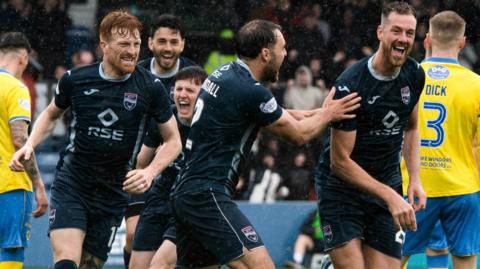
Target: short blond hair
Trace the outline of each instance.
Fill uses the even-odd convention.
[[[432,39],[432,43],[436,46],[443,48],[448,48],[455,44],[459,39],[464,37],[465,30],[466,24],[465,20],[454,11],[444,11],[437,14],[430,19],[429,22],[430,27],[429,32]]]

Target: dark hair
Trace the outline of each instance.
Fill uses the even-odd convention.
[[[119,35],[126,35],[129,33],[133,34],[135,30],[142,31],[142,25],[138,19],[138,18],[123,10],[113,11],[108,13],[102,20],[99,28],[99,32],[100,38],[107,41],[111,40],[112,34],[113,34],[113,30],[117,30]]]
[[[157,18],[151,26],[150,31],[150,37],[153,37],[158,29],[158,28],[163,27],[171,29],[178,31],[182,39],[184,38],[184,28],[180,19],[180,18],[177,17],[171,14],[162,14]]]
[[[207,78],[208,74],[201,67],[197,66],[189,66],[179,70],[176,75],[175,78],[176,81],[181,80],[193,80],[195,84],[199,85],[203,84],[203,81]]]
[[[242,26],[236,35],[236,41],[235,48],[238,56],[248,58],[256,58],[260,53],[263,48],[268,48],[276,43],[276,36],[274,32],[276,30],[282,30],[281,26],[269,21],[263,20],[253,20]]]
[[[31,52],[31,47],[30,43],[27,38],[23,33],[19,32],[7,32],[0,35],[0,51],[5,52],[13,50],[22,49],[28,50],[27,51],[27,52]]]
[[[382,23],[384,19],[387,19],[390,14],[394,12],[403,15],[413,15],[416,19],[416,12],[414,8],[406,2],[402,2],[396,1],[385,5],[382,10]]]

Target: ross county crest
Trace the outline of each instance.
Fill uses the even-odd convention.
[[[404,104],[408,105],[410,101],[410,91],[409,86],[404,86],[406,87],[401,88],[401,97]]]
[[[130,111],[134,109],[137,103],[137,96],[139,96],[135,93],[124,93],[124,98],[123,103],[125,108]]]
[[[241,229],[242,232],[246,237],[249,241],[254,242],[258,242],[258,236],[256,232],[252,226],[247,226]]]

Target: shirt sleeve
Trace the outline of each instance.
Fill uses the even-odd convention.
[[[418,96],[420,96],[423,90],[425,82],[425,73],[423,67],[419,64],[417,62],[417,70],[415,78],[416,76],[415,89],[417,93],[418,91]]]
[[[71,71],[67,71],[58,82],[55,92],[55,105],[60,108],[64,110],[70,107],[71,105],[71,94],[73,89],[72,82]]]
[[[155,81],[149,84],[149,88],[151,93],[152,98],[149,112],[154,120],[159,123],[165,123],[171,118],[173,114],[170,106],[170,102],[165,89],[163,85],[159,79],[155,79]]]
[[[18,84],[12,87],[8,93],[7,104],[7,110],[9,123],[19,120],[24,120],[30,123],[31,117],[31,110],[30,97],[28,89],[26,86],[19,82]]]
[[[158,126],[155,120],[151,119],[149,123],[148,127],[143,144],[148,147],[153,148],[157,148],[163,141],[158,129]]]
[[[281,116],[283,111],[282,107],[278,104],[276,100],[270,91],[264,87],[260,85],[255,85],[248,94],[245,105],[248,114],[252,116],[257,123],[262,126],[266,126],[278,120]]]
[[[350,83],[341,80],[337,80],[335,83],[335,89],[336,89],[334,97],[335,100],[340,99],[356,91],[357,90],[353,88]],[[340,120],[342,121],[332,122],[331,125],[333,128],[345,131],[352,131],[357,129],[357,122],[356,118],[352,118],[354,119]],[[356,112],[355,110],[354,113]]]

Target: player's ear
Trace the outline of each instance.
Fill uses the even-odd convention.
[[[153,51],[153,43],[154,41],[151,36],[150,38],[149,36],[148,41],[148,49],[149,47],[150,51]]]
[[[432,42],[430,33],[427,32],[423,42],[423,45],[425,49],[426,50],[428,51],[429,50],[431,46],[431,42]]]
[[[383,27],[382,25],[378,25],[376,33],[377,33],[377,36],[378,40],[381,40],[383,35]]]
[[[261,59],[265,62],[267,62],[269,60],[270,56],[270,50],[267,48],[262,48],[261,53]]]
[[[184,37],[183,39],[182,37],[180,40],[180,53],[182,53],[184,49],[185,41]]]
[[[464,48],[466,43],[466,37],[464,36],[460,38],[459,44],[459,48],[460,50]]]

